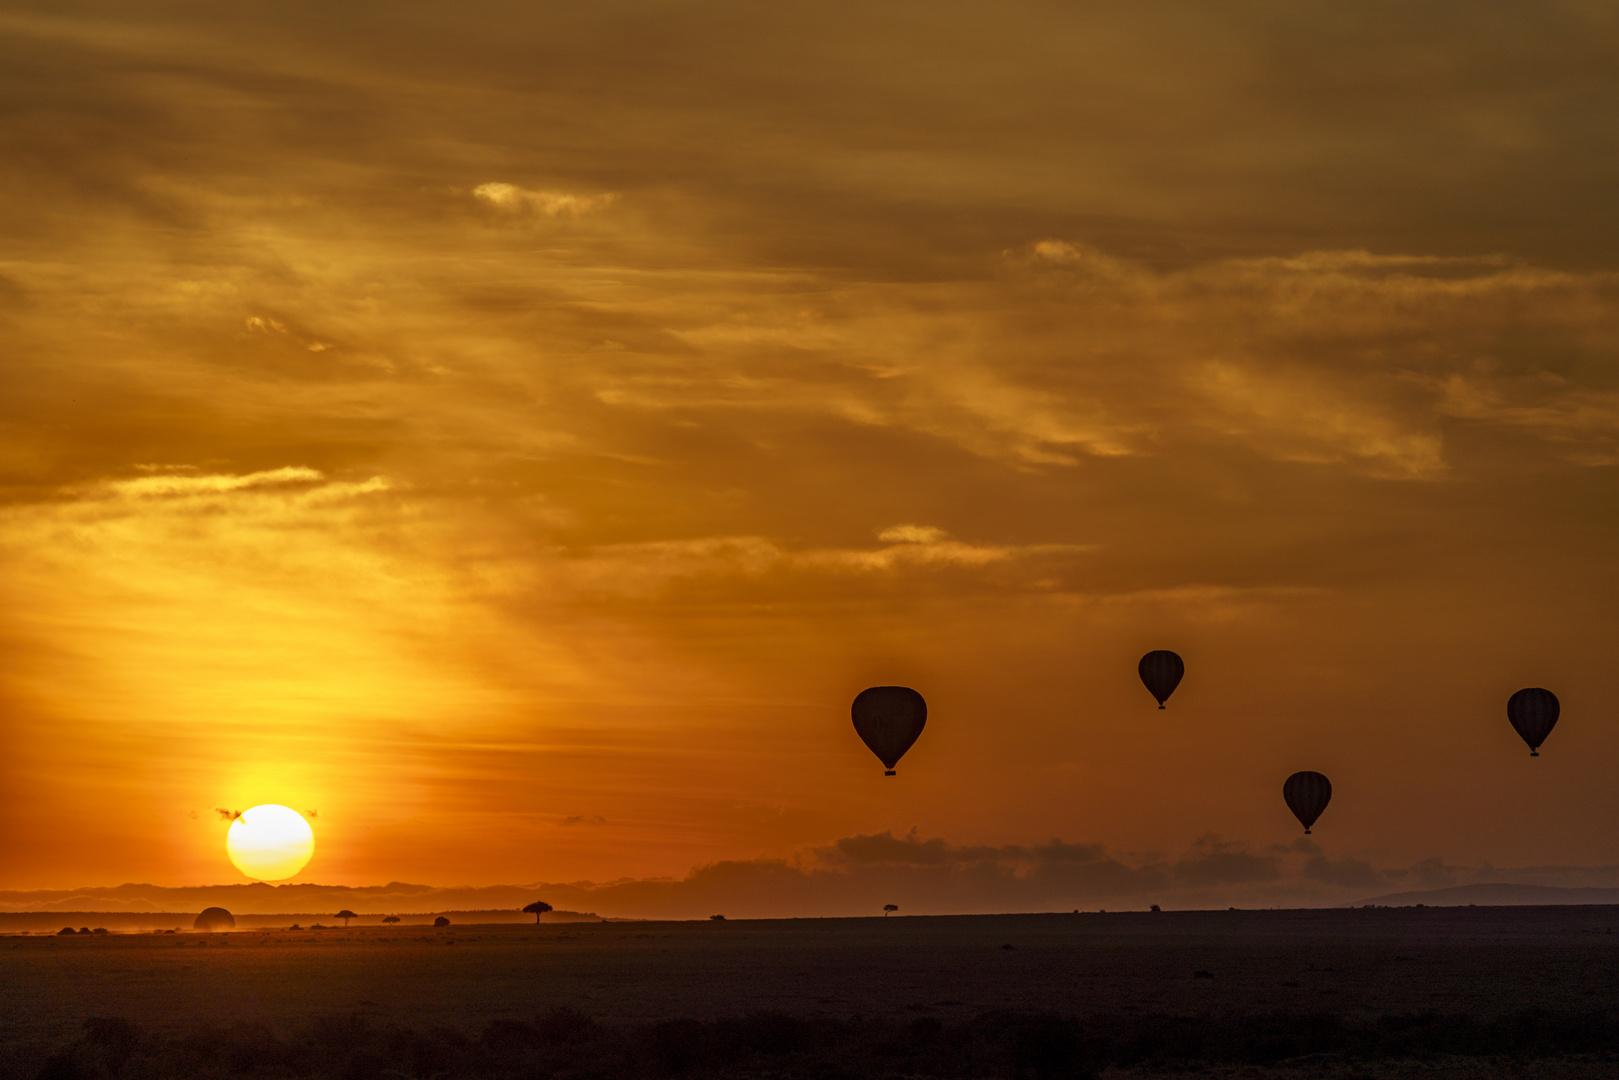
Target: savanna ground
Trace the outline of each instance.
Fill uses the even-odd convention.
[[[1233,1076],[1614,1077],[1619,1065],[1619,908],[1575,907],[1136,913],[708,922],[493,925],[0,938],[0,1075],[51,1080],[330,1076],[350,1080],[389,1077],[860,1077]]]

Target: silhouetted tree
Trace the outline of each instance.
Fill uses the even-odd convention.
[[[353,918],[358,917],[351,911],[344,909],[335,914],[333,917],[343,919],[345,928],[348,926],[348,921]]]
[[[885,904],[883,910],[885,918],[890,913],[898,911],[899,909],[898,905],[892,904]]]
[[[552,911],[554,907],[542,900],[537,900],[521,909],[526,913],[533,913],[536,917],[536,925],[540,920],[540,915]]]
[[[450,920],[446,917],[440,916],[435,918],[433,926],[440,928],[450,926]]]
[[[710,916],[711,921],[725,921],[726,917],[722,914],[716,914]]]
[[[400,917],[393,915],[383,917],[382,922],[386,924],[394,924],[400,922]]]

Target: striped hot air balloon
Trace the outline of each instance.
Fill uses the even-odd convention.
[[[1309,836],[1312,826],[1330,802],[1332,791],[1331,783],[1325,775],[1311,771],[1301,771],[1290,776],[1284,783],[1283,793],[1285,802],[1304,827],[1305,834]]]
[[[1165,708],[1165,703],[1183,678],[1185,669],[1182,659],[1176,652],[1165,650],[1155,650],[1144,655],[1138,665],[1138,672],[1143,683],[1159,704],[1160,709]]]
[[[1541,688],[1524,688],[1514,693],[1509,700],[1507,707],[1508,717],[1513,727],[1531,749],[1531,756],[1538,756],[1538,748],[1550,734],[1560,715],[1560,704],[1554,693]]]
[[[898,686],[882,686],[865,689],[855,699],[851,709],[854,726],[861,739],[886,767],[885,775],[893,776],[898,761],[915,742],[925,726],[927,710],[925,701],[919,693],[911,688]]]

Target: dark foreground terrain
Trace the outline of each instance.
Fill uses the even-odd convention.
[[[490,926],[0,938],[0,1076],[47,1080],[272,1077],[725,1077],[1054,1077],[1161,1075],[1247,1076],[1612,1077],[1619,1072],[1619,908],[1350,909],[1346,910]]]

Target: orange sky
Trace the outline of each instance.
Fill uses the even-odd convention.
[[[215,809],[276,802],[315,812],[316,856],[297,881],[462,884],[679,876],[717,860],[825,861],[837,840],[889,832],[963,845],[1100,844],[1130,866],[1221,851],[1270,860],[1295,895],[1327,902],[1409,885],[1412,865],[1578,868],[1592,882],[1619,865],[1615,525],[1618,438],[1619,18],[1608,4],[924,4],[150,3],[11,3],[0,25],[0,888],[237,882]],[[930,726],[891,780],[852,734],[847,703],[870,683],[909,683],[928,697]],[[1327,772],[1337,794],[1316,831],[1327,869],[1305,872],[1279,786],[1297,768]],[[1508,693],[1535,684],[1559,693],[1565,719],[1533,762],[1503,717]],[[1133,668],[1149,648],[1176,648],[1189,672],[1165,713],[1154,709]]]

